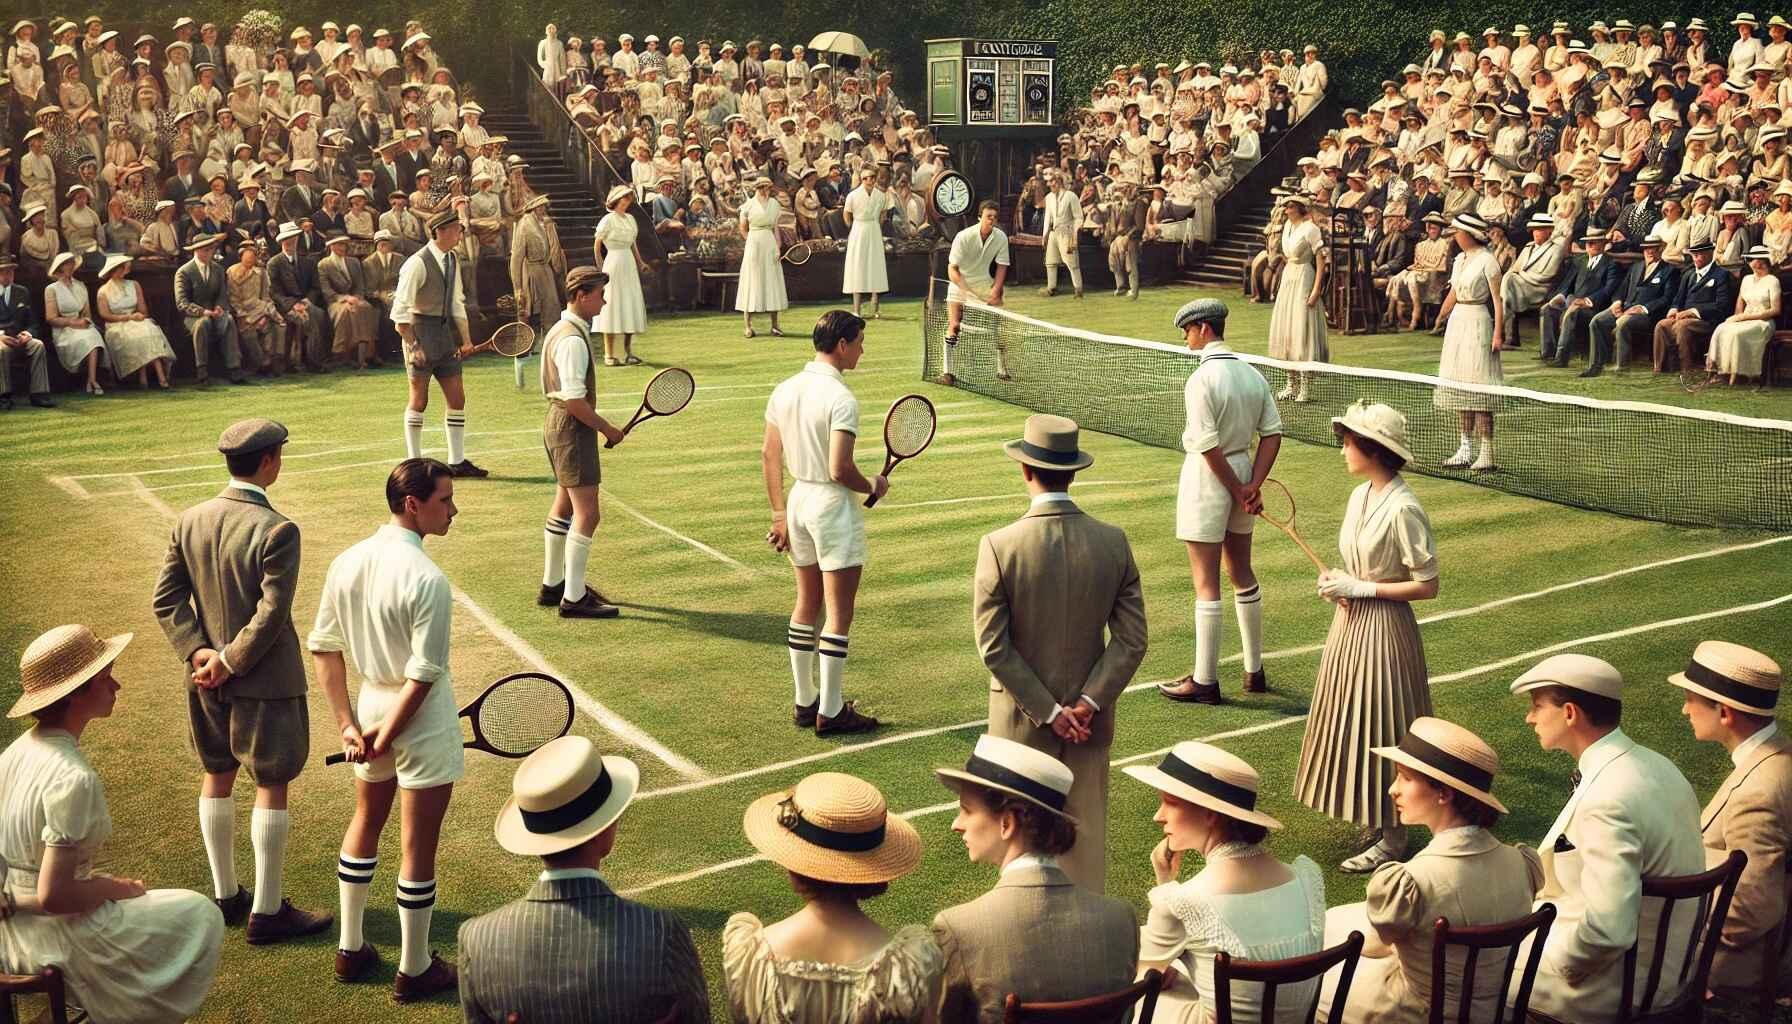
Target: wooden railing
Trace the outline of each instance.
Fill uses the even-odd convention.
[[[1298,159],[1315,154],[1319,139],[1329,130],[1338,126],[1342,119],[1335,92],[1327,92],[1309,112],[1279,137],[1274,145],[1261,155],[1261,159],[1242,175],[1227,192],[1216,200],[1215,221],[1215,237],[1223,236],[1242,215],[1255,207],[1281,179],[1295,174]]]
[[[521,99],[531,120],[560,153],[564,163],[596,196],[603,197],[615,184],[627,184],[628,178],[596,145],[585,131],[572,120],[563,102],[543,82],[529,57],[513,53],[511,73],[511,96]]]

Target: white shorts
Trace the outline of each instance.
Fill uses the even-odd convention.
[[[1206,543],[1219,543],[1230,533],[1247,535],[1252,533],[1255,517],[1238,504],[1208,466],[1205,457],[1199,454],[1187,454],[1179,479],[1176,519],[1176,535],[1179,540]],[[1240,480],[1248,480],[1252,469],[1252,460],[1248,453],[1238,453],[1227,459]]]
[[[974,305],[984,305],[983,300],[977,296],[961,290],[955,282],[949,282],[946,299],[950,303]],[[979,293],[986,294],[995,285],[992,277],[976,277],[964,273],[966,284]]]
[[[801,567],[818,565],[822,571],[833,571],[865,565],[868,547],[860,496],[838,484],[798,481],[792,486],[787,503],[786,521],[792,564]]]
[[[446,674],[430,690],[407,725],[384,757],[355,765],[357,777],[365,782],[386,782],[395,778],[401,789],[418,790],[455,783],[465,775],[463,738],[451,680]],[[363,681],[357,701],[357,718],[364,732],[381,723],[398,701],[403,688]]]

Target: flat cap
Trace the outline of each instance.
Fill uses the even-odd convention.
[[[452,223],[458,223],[458,213],[451,209],[446,209],[433,214],[426,223],[426,231],[431,235]]]
[[[1192,324],[1223,322],[1229,314],[1228,308],[1223,301],[1211,298],[1201,298],[1186,303],[1177,312],[1174,319],[1176,329],[1181,330]]]
[[[607,282],[607,277],[602,270],[595,266],[589,265],[582,265],[570,269],[565,276],[565,290],[570,293],[590,286],[590,282]]]
[[[1584,654],[1565,653],[1551,656],[1524,673],[1510,685],[1511,692],[1517,695],[1547,686],[1561,686],[1618,701],[1622,701],[1623,678],[1616,668],[1604,660]]]
[[[260,451],[284,443],[288,437],[288,431],[285,426],[273,420],[264,418],[253,418],[234,423],[226,428],[219,437],[218,450],[225,455],[236,455]]]

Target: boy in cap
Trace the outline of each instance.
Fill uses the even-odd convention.
[[[229,925],[247,920],[247,941],[260,945],[313,934],[332,925],[331,915],[300,910],[280,896],[289,824],[287,786],[300,774],[309,753],[307,683],[291,609],[299,577],[301,541],[299,528],[270,505],[267,489],[279,478],[287,428],[269,419],[250,419],[228,426],[217,442],[231,479],[221,494],[180,514],[151,600],[157,619],[188,671],[188,712],[192,743],[203,769],[198,807],[200,830],[213,877],[215,898]],[[233,783],[244,765],[257,789],[250,823],[256,870],[254,897],[237,883]]]
[[[466,415],[461,361],[471,348],[468,314],[458,263],[462,229],[461,218],[455,209],[444,209],[431,216],[425,225],[430,242],[404,261],[389,316],[400,336],[409,373],[409,399],[404,419],[407,458],[418,459],[422,450],[422,429],[432,375],[438,382],[448,408],[444,417],[450,468],[455,476],[481,478],[490,474],[467,459],[464,450]]]
[[[1176,535],[1187,544],[1196,595],[1194,671],[1159,691],[1172,701],[1217,705],[1222,702],[1218,673],[1221,632],[1220,573],[1222,557],[1233,584],[1235,609],[1241,633],[1246,693],[1265,693],[1267,684],[1261,661],[1262,595],[1251,565],[1252,517],[1262,512],[1260,488],[1271,472],[1280,447],[1281,420],[1266,380],[1223,343],[1228,308],[1217,299],[1199,299],[1182,306],[1174,320],[1189,349],[1199,354],[1199,365],[1185,387],[1187,426],[1182,439],[1186,454],[1179,484]],[[1253,434],[1259,439],[1254,458],[1249,451]]]

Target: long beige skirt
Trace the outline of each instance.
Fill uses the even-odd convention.
[[[1294,791],[1300,802],[1331,817],[1374,828],[1398,824],[1387,790],[1394,777],[1394,764],[1371,753],[1373,747],[1399,744],[1415,719],[1433,713],[1426,665],[1417,623],[1409,602],[1365,599],[1337,609],[1324,648],[1306,726]]]

